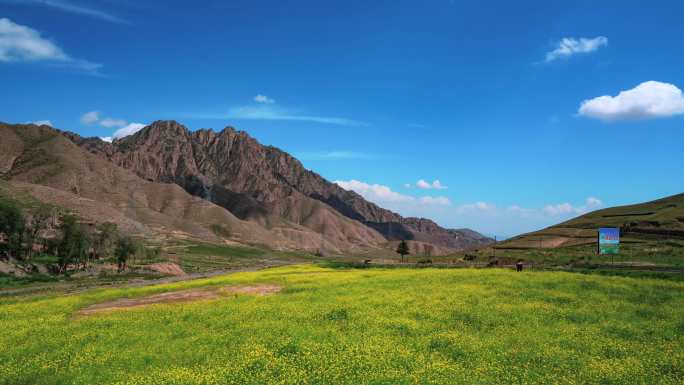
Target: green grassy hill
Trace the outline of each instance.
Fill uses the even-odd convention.
[[[653,239],[684,238],[684,193],[672,196],[646,203],[608,208],[592,212],[542,230],[518,236],[500,244],[500,248],[538,248],[541,241],[541,248],[549,248],[582,244],[595,242],[597,229],[601,227],[621,227],[623,239]]]
[[[551,263],[566,263],[580,260],[598,262],[620,262],[646,265],[650,264],[680,266],[684,265],[684,193],[653,201],[639,204],[608,208],[592,212],[542,230],[521,235],[499,243],[496,247],[496,251],[499,256]],[[598,227],[617,227],[621,229],[621,253],[616,257],[595,256]],[[495,253],[490,248],[479,252],[489,255]]]

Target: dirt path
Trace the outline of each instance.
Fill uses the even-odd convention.
[[[216,299],[227,296],[240,294],[256,296],[263,296],[276,294],[282,290],[281,286],[270,284],[259,284],[248,286],[241,285],[235,286],[227,286],[215,288],[204,288],[174,291],[137,298],[123,298],[93,305],[79,311],[78,315],[90,315],[105,312],[127,310],[155,304],[164,304],[188,302]]]
[[[223,275],[245,272],[250,272],[298,263],[302,262],[274,260],[269,260],[247,267],[231,269],[224,269],[183,275],[149,279],[144,280],[140,279],[122,282],[94,282],[90,284],[81,285],[77,282],[73,283],[69,282],[62,282],[17,288],[0,290],[0,297],[36,294],[47,291],[58,292],[64,294],[70,294],[82,292],[96,288],[112,288],[141,287],[169,283],[191,280],[213,277]]]

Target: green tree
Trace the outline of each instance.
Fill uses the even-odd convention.
[[[110,222],[104,222],[96,226],[97,233],[94,239],[94,251],[97,258],[107,257],[113,255],[119,235],[117,224]]]
[[[401,255],[401,260],[403,263],[404,257],[404,256],[410,254],[407,242],[404,240],[402,240],[398,245],[396,252]]]
[[[81,264],[85,266],[88,254],[91,244],[91,240],[87,231],[77,222],[77,218],[72,215],[64,215],[61,219],[61,223],[60,227],[61,233],[61,238],[57,246],[57,253],[59,269],[61,273],[66,273],[69,265],[77,265]]]
[[[41,241],[40,237],[40,233],[47,229],[49,227],[54,215],[54,209],[48,206],[42,206],[34,211],[26,225],[25,237],[26,247],[26,253],[27,259],[30,259],[33,253],[34,246]],[[43,242],[43,251],[45,246]]]
[[[25,218],[20,208],[11,202],[0,201],[0,250],[5,252],[10,256],[17,258],[20,258],[22,249],[25,224]]]
[[[135,241],[131,237],[127,236],[123,236],[118,239],[116,244],[115,255],[117,259],[118,268],[119,272],[125,270],[128,259],[137,252],[138,248]]]

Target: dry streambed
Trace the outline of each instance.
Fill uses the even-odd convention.
[[[90,315],[105,312],[131,309],[156,304],[164,304],[216,299],[234,294],[244,294],[258,296],[263,296],[275,294],[282,290],[281,286],[270,284],[257,284],[259,285],[241,286],[228,286],[216,288],[202,289],[194,289],[169,292],[131,299],[124,298],[92,305],[79,311],[78,315]]]

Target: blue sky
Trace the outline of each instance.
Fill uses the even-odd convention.
[[[0,0],[0,121],[19,123],[41,121],[89,136],[123,135],[157,119],[176,119],[192,129],[233,126],[299,157],[305,166],[401,214],[426,216],[447,227],[468,227],[493,235],[508,236],[550,225],[592,209],[649,200],[684,191],[684,97],[683,2],[679,1],[515,1],[229,1],[172,1]]]

